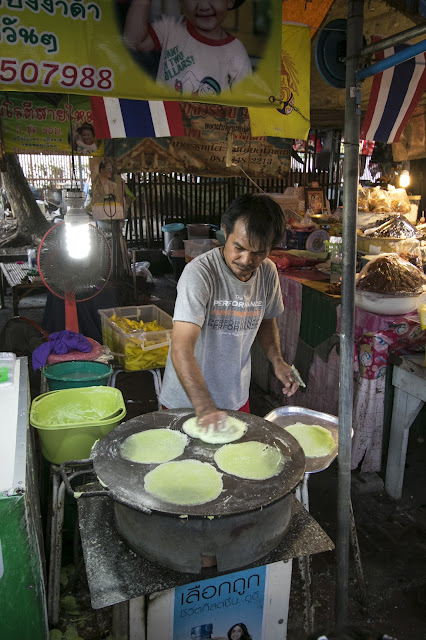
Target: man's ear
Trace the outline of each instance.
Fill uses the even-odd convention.
[[[226,241],[228,234],[227,230],[225,226],[222,227],[223,234],[224,232],[225,241]]]

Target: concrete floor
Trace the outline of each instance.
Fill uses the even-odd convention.
[[[366,604],[361,602],[352,556],[350,562],[349,605],[349,622],[367,626],[401,640],[424,640],[426,636],[426,473],[425,420],[418,420],[411,429],[402,499],[397,502],[389,498],[383,490],[382,474],[360,478],[358,471],[353,472],[352,499],[368,596]],[[331,629],[334,621],[335,577],[336,566],[335,552],[326,552],[313,557],[313,589],[317,631]],[[330,468],[320,473],[310,475],[310,512],[331,538],[336,540],[337,461]],[[118,375],[116,386],[122,390],[128,410],[127,418],[156,410],[156,399],[151,375],[147,372]],[[78,628],[78,635],[85,640],[100,640],[108,637],[112,612],[103,610],[96,612],[90,609],[90,601],[83,570],[72,593],[79,605],[81,615],[87,616],[87,624]],[[295,562],[293,572],[288,632],[288,640],[302,640],[306,637],[301,624],[303,607],[302,587]],[[175,283],[169,278],[156,277],[151,295],[142,304],[155,304],[172,315],[176,291]],[[20,313],[41,324],[45,298],[23,300]],[[271,408],[268,400],[254,386],[251,391],[252,412],[263,417]],[[6,307],[0,311],[0,331],[12,314],[10,296],[6,296]],[[60,622],[56,627],[64,631],[73,621],[72,615],[62,608]],[[64,564],[72,563],[65,544]]]

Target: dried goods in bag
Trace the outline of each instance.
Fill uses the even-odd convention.
[[[426,285],[426,278],[423,272],[411,263],[395,253],[381,254],[371,260],[364,266],[359,275],[357,281],[357,289],[378,293],[398,295],[412,295],[421,293],[424,285]]]

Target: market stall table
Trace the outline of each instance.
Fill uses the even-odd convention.
[[[11,289],[12,295],[12,307],[14,316],[18,316],[18,308],[20,300],[36,293],[46,293],[46,288],[41,279],[40,276],[28,275],[29,268],[27,263],[8,263],[2,262],[0,265],[0,286],[1,308],[4,308],[4,296],[8,285]]]
[[[286,361],[295,364],[307,385],[306,389],[300,389],[289,400],[281,394],[282,385],[274,375],[270,376],[269,391],[283,405],[290,404],[337,415],[339,394],[339,329],[340,297],[326,293],[329,286],[328,276],[313,269],[307,270],[289,270],[279,275],[285,310],[277,320],[282,350]],[[361,462],[361,472],[378,472],[381,468],[386,376],[389,354],[394,351],[402,353],[421,348],[426,340],[426,333],[421,331],[417,313],[394,316],[378,315],[355,308],[354,383],[354,399],[352,457],[352,468],[356,468]]]
[[[400,357],[391,355],[390,361],[393,365],[392,382],[394,389],[393,407],[388,456],[386,470],[385,486],[387,493],[395,499],[400,499],[402,492],[407,447],[410,428],[426,400],[426,371],[424,354]]]

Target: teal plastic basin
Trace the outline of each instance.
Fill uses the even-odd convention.
[[[95,386],[107,386],[109,378],[113,370],[111,365],[94,361],[85,361],[69,361],[47,365],[42,368],[42,372],[46,379],[50,391],[73,388]]]

